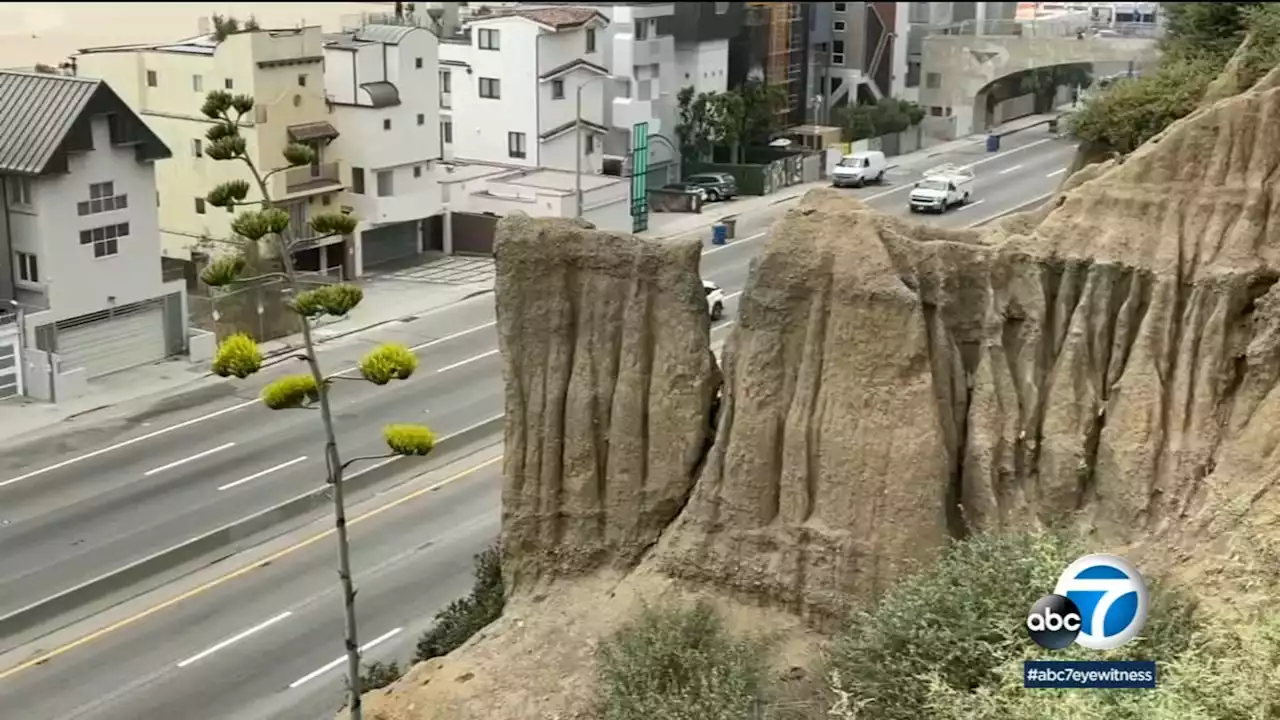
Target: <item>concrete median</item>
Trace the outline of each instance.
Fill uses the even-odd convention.
[[[249,539],[270,540],[263,533],[275,529],[282,533],[292,529],[285,524],[300,518],[312,519],[330,508],[331,502],[327,486],[321,486],[288,500],[101,575],[13,612],[0,618],[0,638],[9,638],[59,619],[68,624],[154,588],[144,582],[221,551],[227,551],[221,558],[244,549],[235,546]],[[387,481],[398,474],[405,475],[406,480],[419,474],[411,471],[441,459],[447,465],[450,455],[466,450],[492,436],[501,434],[503,417],[497,416],[440,438],[431,454],[424,457],[390,457],[347,475],[344,481],[348,499],[353,501],[357,494]],[[115,600],[104,607],[90,607],[110,598]],[[136,593],[122,594],[136,587]],[[199,569],[195,566],[182,574]]]

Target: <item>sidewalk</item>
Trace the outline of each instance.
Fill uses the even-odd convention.
[[[195,407],[235,395],[243,384],[211,375],[207,363],[193,364],[184,357],[116,373],[90,381],[92,389],[85,395],[53,404],[22,398],[13,398],[0,402],[0,441],[37,433],[54,425],[83,418],[104,409],[115,407],[122,412],[112,414],[114,419],[125,413],[132,415],[131,420],[145,424],[147,415]],[[492,281],[448,284],[401,278],[397,273],[386,277],[374,276],[359,281],[364,291],[364,301],[345,318],[323,323],[312,332],[321,344],[398,321],[408,316],[421,315],[492,290]],[[260,344],[268,365],[302,348],[301,335],[295,335]]]
[[[709,228],[725,218],[764,210],[771,206],[795,200],[814,188],[829,187],[830,180],[825,178],[820,180],[788,187],[767,196],[743,196],[731,201],[716,203],[701,214],[669,213],[651,214],[650,219],[661,217],[666,221],[649,231],[638,233],[639,237],[656,240],[668,240]],[[941,155],[963,151],[985,143],[988,134],[1004,136],[1047,125],[1058,113],[1032,115],[1005,123],[986,132],[930,146],[915,152],[888,158],[887,170],[900,169],[915,172],[937,165],[936,158]]]

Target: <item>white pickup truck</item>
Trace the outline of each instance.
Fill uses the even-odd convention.
[[[957,167],[951,163],[928,169],[924,174],[924,178],[916,183],[909,196],[910,212],[944,212],[952,207],[968,203],[972,196],[975,176],[971,168]]]

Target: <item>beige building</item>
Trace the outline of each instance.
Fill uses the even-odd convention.
[[[252,178],[243,163],[211,160],[206,154],[206,132],[212,122],[200,112],[207,93],[215,89],[252,96],[255,102],[254,112],[242,119],[243,133],[253,162],[265,172],[282,166],[282,150],[291,142],[307,143],[318,152],[314,165],[274,173],[269,182],[274,201],[292,214],[291,232],[300,249],[296,254],[299,270],[334,271],[350,261],[343,238],[334,238],[324,247],[311,240],[307,222],[313,209],[334,209],[348,173],[325,150],[338,133],[329,120],[323,73],[323,35],[320,27],[244,31],[228,34],[220,41],[212,34],[165,44],[89,48],[74,56],[77,75],[105,79],[173,151],[173,158],[157,164],[159,220],[163,254],[175,268],[225,248],[232,214],[204,202],[206,192],[223,181]]]

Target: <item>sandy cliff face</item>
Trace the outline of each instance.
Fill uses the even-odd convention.
[[[724,396],[712,447],[704,453],[711,397],[719,382],[707,345],[707,319],[696,272],[699,250],[610,236],[561,221],[505,220],[500,228],[498,302],[508,410],[504,534],[515,579],[560,577],[604,566],[633,573],[522,593],[517,581],[515,632],[485,639],[407,680],[408,696],[375,699],[388,718],[438,717],[404,708],[450,707],[449,718],[590,717],[585,692],[573,701],[551,692],[535,698],[528,686],[542,671],[550,688],[589,678],[591,646],[647,588],[671,586],[786,609],[819,620],[832,617],[848,598],[868,597],[952,536],[1030,523],[1086,525],[1106,543],[1191,547],[1229,531],[1238,518],[1274,522],[1280,419],[1280,75],[1274,73],[1247,93],[1220,100],[1175,125],[1129,158],[1083,169],[1068,181],[1050,210],[1010,219],[984,231],[944,231],[877,213],[833,191],[815,191],[773,229],[748,283],[724,357]],[[503,691],[502,677],[521,677],[518,701],[488,702]],[[558,633],[580,631],[573,643],[558,643]]]
[[[684,506],[710,432],[708,414],[720,379],[709,346],[709,319],[698,269],[699,243],[662,244],[599,231],[565,220],[537,221],[520,215],[501,222],[497,239],[497,290],[498,330],[506,383],[505,480],[503,499],[503,540],[508,560],[504,565],[518,586],[549,572],[572,575],[607,565],[630,568]]]

